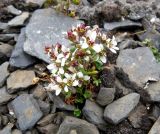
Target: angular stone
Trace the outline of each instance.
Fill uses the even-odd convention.
[[[40,99],[42,100],[46,98],[47,94],[47,93],[43,86],[39,84],[40,85],[38,85],[33,89],[33,93],[32,93],[35,98]]]
[[[148,117],[147,108],[143,105],[141,104],[137,106],[133,112],[132,111],[130,115],[129,115],[128,119],[133,127],[135,128],[139,128],[144,129],[150,128],[152,123],[151,124],[151,120],[149,120],[149,115]]]
[[[12,99],[13,99],[14,96],[9,94],[6,89],[6,87],[2,87],[4,88],[0,88],[0,105],[5,104]]]
[[[14,72],[10,74],[10,75],[7,80],[7,89],[9,93],[13,93],[17,91],[25,89],[35,84],[32,82],[33,78],[35,78],[35,74],[34,71],[20,70],[18,70]]]
[[[158,102],[160,102],[160,81],[152,83],[150,83],[147,89],[144,90],[149,94],[149,101]]]
[[[23,12],[22,14],[14,18],[10,21],[9,20],[8,25],[12,27],[17,26],[22,26],[27,18],[29,17],[29,13],[27,12]]]
[[[57,96],[54,94],[48,92],[48,93],[50,100],[54,102],[55,107],[62,110],[73,111],[74,111],[75,107],[76,106],[66,104],[59,96]]]
[[[104,112],[104,116],[105,120],[113,124],[117,124],[121,122],[123,120],[128,117],[128,116],[137,105],[139,101],[140,97],[140,95],[136,93],[132,93],[130,94],[129,94],[115,101],[107,106],[106,107]]]
[[[160,130],[160,117],[159,117],[152,127],[148,134],[159,134]]]
[[[4,30],[8,28],[8,24],[6,23],[0,22],[0,30]]]
[[[50,124],[42,127],[37,127],[40,132],[46,134],[57,134],[58,128],[58,126],[54,124]]]
[[[49,114],[47,115],[38,122],[37,124],[42,127],[50,124],[54,121],[55,115],[56,114]]]
[[[3,63],[0,67],[0,86],[1,88],[4,84],[6,80],[9,75],[8,66],[9,64],[10,63],[7,62]]]
[[[0,41],[3,42],[7,42],[15,38],[16,34],[0,34]]]
[[[33,3],[39,5],[41,7],[44,3],[46,0],[25,0],[26,3]]]
[[[145,85],[149,80],[153,81],[158,80],[160,79],[160,64],[158,64],[150,49],[146,47],[138,47],[140,48],[132,49],[128,49],[120,51],[120,53],[117,59],[116,64],[117,62],[117,67],[120,69],[117,75],[123,82],[125,85],[126,86],[133,88],[133,87],[138,88],[143,88]],[[134,83],[134,87],[133,85]],[[128,76],[125,76],[126,75]]]
[[[7,11],[12,14],[17,15],[19,15],[23,12],[17,9],[12,5],[8,5],[10,6],[7,6]]]
[[[111,103],[114,99],[115,95],[115,88],[106,88],[102,87],[99,92],[97,97],[96,102],[102,106],[106,106],[106,105]]]
[[[35,99],[30,95],[26,94],[23,94],[21,95],[12,101],[11,105],[12,105],[16,118],[18,119],[18,123],[20,130],[24,131],[28,129],[31,129],[39,120],[42,116],[43,115]]]
[[[99,132],[97,128],[92,124],[91,124],[84,120],[68,116],[64,119],[64,120],[60,126],[59,130],[58,130],[57,134],[70,134],[70,132],[74,130],[77,134],[99,134]]]
[[[0,134],[12,134],[11,131],[11,130],[14,125],[14,124],[9,123],[8,125],[1,130],[0,129]]]
[[[13,46],[12,46],[8,44],[1,44],[0,47],[0,53],[8,58],[10,57],[13,49]]]
[[[125,20],[125,21],[118,22],[104,23],[104,29],[107,31],[115,30],[120,29],[125,29],[123,28],[128,29],[138,28],[142,27],[142,24],[138,22],[134,22],[129,20]]]
[[[38,101],[37,99],[38,106],[39,104],[40,109],[43,113],[45,115],[49,114],[50,110],[50,104],[45,102],[46,101],[43,101],[39,99]]]
[[[58,42],[67,46],[69,46],[69,41],[65,39],[64,34],[63,36],[62,32],[69,30],[72,26],[83,22],[68,17],[61,14],[57,14],[57,12],[52,9],[48,8],[50,9],[40,9],[35,11],[32,16],[29,23],[26,28],[26,41],[24,45],[24,51],[31,55],[43,60],[46,62],[50,62],[50,61],[49,57],[45,54],[44,50],[46,46],[50,46],[55,44]]]
[[[106,123],[103,118],[103,113],[104,111],[102,107],[101,107],[97,104],[96,103],[89,100],[86,100],[85,106],[84,106],[82,110],[83,114],[87,121],[89,121],[89,122],[94,124],[100,129],[105,131],[106,129]]]
[[[23,46],[26,38],[25,37],[25,29],[23,29],[22,28],[21,33],[18,38],[18,40],[15,47],[13,51],[9,62],[12,67],[21,68],[25,68],[35,63],[36,61],[37,60],[33,57],[27,54],[23,51]]]

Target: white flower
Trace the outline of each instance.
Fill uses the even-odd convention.
[[[85,49],[89,47],[89,45],[88,45],[85,37],[82,37],[81,41],[80,39],[80,44],[82,49]]]
[[[65,92],[68,92],[68,86],[65,86],[64,89]]]
[[[66,58],[62,58],[61,64],[62,68],[65,64],[66,60]]]
[[[63,80],[63,83],[67,84],[68,81],[65,77]]]
[[[72,86],[78,86],[79,82],[78,80],[74,80],[72,84]]]
[[[89,38],[92,42],[95,42],[97,36],[97,32],[94,30],[88,30],[86,34],[87,38],[88,36]]]
[[[56,80],[58,83],[62,83],[63,82],[62,78],[58,76],[57,78],[56,76]]]
[[[100,60],[104,63],[106,63],[107,62],[106,57],[107,56],[100,56]]]
[[[86,81],[90,80],[90,76],[86,75],[84,77],[85,82]]]
[[[64,52],[64,53],[69,51],[68,47],[67,49],[63,44],[61,47],[62,52]]]
[[[60,74],[64,74],[64,69],[63,68],[59,68],[58,74],[59,73]]]
[[[117,42],[114,36],[113,36],[111,41],[112,45],[109,49],[114,53],[118,53],[115,51],[120,49],[117,47],[115,46],[117,46]]]
[[[48,71],[49,69],[51,73],[54,74],[56,73],[58,69],[54,63],[50,64],[47,66]]]
[[[77,75],[79,78],[83,78],[83,73],[82,72],[78,72]]]
[[[64,57],[64,55],[62,53],[58,55],[57,58],[58,59],[60,59]]]
[[[49,87],[46,87],[46,89],[51,91],[55,91],[56,96],[58,96],[62,90],[59,86],[60,85],[56,85],[53,83],[51,83],[47,86]]]
[[[96,53],[100,53],[104,48],[102,44],[96,44],[92,47]]]
[[[89,61],[89,56],[85,56],[87,57],[83,58],[87,61]]]

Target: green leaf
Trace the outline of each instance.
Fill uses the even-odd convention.
[[[71,50],[69,51],[74,52],[76,49],[76,47],[73,47],[69,49]]]
[[[100,61],[96,61],[94,62],[96,67],[98,70],[102,70],[103,68],[103,63]]]
[[[85,91],[84,95],[83,95],[85,99],[87,99],[91,98],[92,94],[90,91]]]
[[[79,108],[75,108],[77,109],[74,109],[74,114],[76,117],[80,117],[82,112],[81,111]]]
[[[73,4],[78,5],[80,4],[80,0],[72,0]]]
[[[65,92],[65,97],[66,99],[71,97],[72,94],[71,91],[67,91],[69,92]]]
[[[76,98],[75,103],[80,103],[81,105],[84,101],[84,98],[80,97],[78,98]]]

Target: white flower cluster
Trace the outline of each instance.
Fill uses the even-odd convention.
[[[97,71],[96,67],[94,63],[98,61],[104,64],[108,61],[106,59],[107,55],[106,53],[107,49],[113,52],[114,53],[116,53],[116,50],[120,50],[116,47],[117,43],[114,36],[111,40],[109,37],[108,39],[106,35],[101,33],[97,25],[92,28],[83,24],[81,24],[76,27],[73,27],[70,31],[66,33],[68,39],[71,41],[72,47],[70,48],[65,47],[65,46],[58,43],[52,47],[46,47],[46,51],[47,53],[50,57],[53,62],[49,65],[46,67],[50,70],[51,74],[49,86],[45,87],[49,90],[54,91],[56,95],[59,95],[62,91],[67,92],[72,88],[70,87],[81,87],[85,85],[91,81],[92,80],[92,76],[89,72]]]

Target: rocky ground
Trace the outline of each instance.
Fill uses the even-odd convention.
[[[51,8],[44,8],[43,4],[46,0],[1,0],[0,3],[0,134],[77,134],[160,134],[160,65],[156,60],[150,48],[146,47],[142,42],[148,39],[153,43],[151,44],[160,51],[160,0],[87,0],[82,0],[82,4],[76,8],[79,20],[68,17],[62,14],[58,14]],[[85,21],[89,25],[98,24],[105,33],[109,36],[115,35],[118,45],[120,49],[119,54],[109,57],[110,64],[104,70],[101,74],[102,83],[95,100],[87,100],[82,110],[83,114],[82,118],[80,119],[73,116],[73,111],[75,107],[64,102],[62,97],[56,96],[53,93],[45,91],[43,83],[35,84],[31,81],[37,76],[41,76],[44,71],[46,71],[46,66],[50,61],[44,51],[45,46],[59,42],[63,44],[68,44],[67,40],[63,38],[62,32],[67,31],[71,26]]]

